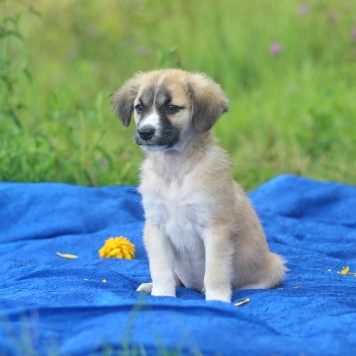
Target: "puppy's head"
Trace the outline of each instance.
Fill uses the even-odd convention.
[[[228,108],[228,99],[218,84],[203,74],[191,73],[175,69],[168,69],[136,74],[113,94],[113,108],[125,126],[129,126],[133,111],[136,125],[135,141],[147,151],[165,150],[184,146],[184,141],[188,136],[193,137],[195,133],[209,131],[217,120]]]

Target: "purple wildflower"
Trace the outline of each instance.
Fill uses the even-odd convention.
[[[107,167],[109,165],[109,161],[104,157],[101,157],[100,162],[101,165],[105,167]]]
[[[351,31],[351,37],[352,41],[356,42],[356,27],[354,27]]]
[[[137,46],[136,52],[138,56],[145,56],[149,55],[150,51],[151,50],[147,47],[142,45],[138,47]]]
[[[270,46],[270,53],[272,56],[276,56],[280,54],[282,50],[282,44],[279,42],[273,42]]]
[[[337,23],[339,19],[339,14],[336,12],[333,12],[329,13],[328,17],[331,22]]]
[[[309,11],[309,7],[306,5],[300,5],[298,9],[299,16],[300,15],[306,15]]]

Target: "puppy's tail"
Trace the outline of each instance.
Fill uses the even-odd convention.
[[[258,282],[243,286],[239,289],[267,289],[276,287],[282,282],[285,277],[285,273],[289,270],[285,266],[286,261],[279,255],[274,253],[269,253],[267,263],[264,269],[258,276]]]
[[[269,257],[269,261],[268,268],[266,272],[266,281],[265,279],[266,287],[264,288],[272,288],[276,287],[284,280],[285,276],[285,275],[288,270],[285,266],[286,262],[280,255],[274,253],[270,253]]]

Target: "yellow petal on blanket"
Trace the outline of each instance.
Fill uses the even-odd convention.
[[[356,276],[356,273],[354,272],[350,272],[350,269],[348,265],[347,267],[343,268],[343,270],[339,272],[337,272],[338,274],[347,275]]]
[[[248,303],[249,301],[250,303],[250,298],[247,298],[243,301],[241,301],[234,304],[234,306],[241,306]]]
[[[74,259],[78,258],[78,256],[71,254],[64,254],[57,252],[56,253],[57,255],[61,257],[70,259]]]
[[[349,273],[349,266],[348,266],[344,268],[343,267],[342,271],[339,272],[339,271],[336,273],[346,275]]]
[[[105,279],[103,279],[102,282],[105,283],[108,281]]]

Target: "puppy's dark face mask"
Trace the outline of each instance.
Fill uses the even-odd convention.
[[[182,115],[185,116],[188,114],[185,106],[181,102],[177,102],[174,98],[172,91],[163,85],[151,85],[143,89],[134,101],[134,111],[136,126],[135,139],[137,144],[147,151],[152,151],[169,149],[175,146],[180,140],[182,125],[178,124],[182,121]]]

